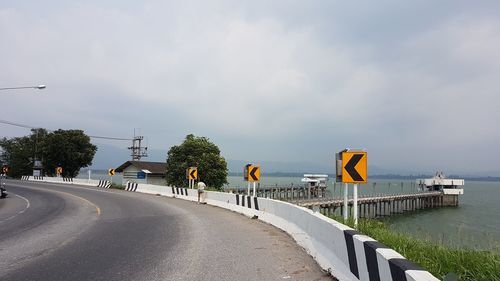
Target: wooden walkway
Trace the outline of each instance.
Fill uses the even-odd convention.
[[[358,209],[359,217],[364,218],[375,218],[412,211],[447,206],[454,206],[458,205],[458,200],[451,203],[444,200],[443,192],[422,192],[420,193],[386,195],[382,195],[358,198]],[[328,216],[335,215],[342,215],[344,206],[342,199],[328,199],[296,200],[291,202],[301,206],[316,210]],[[352,213],[353,200],[351,197],[348,201],[348,213]]]
[[[431,192],[422,192],[399,194],[381,194],[362,197],[358,198],[358,213],[360,218],[374,218],[388,216],[394,214],[398,214],[410,211],[449,206],[458,206],[458,197],[446,197],[442,192],[436,191]],[[310,190],[302,186],[292,186],[281,186],[265,187],[261,187],[256,190],[257,196],[267,198],[285,201],[318,211],[327,216],[336,215],[342,215],[343,211],[343,200],[338,198],[333,198],[329,190],[323,189]],[[247,194],[247,189],[226,189],[227,192],[242,194]],[[353,200],[351,197],[348,201],[348,212],[352,214]]]

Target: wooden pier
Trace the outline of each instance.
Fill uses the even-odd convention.
[[[411,211],[449,206],[458,206],[458,196],[447,195],[440,191],[426,191],[422,192],[399,194],[385,194],[371,195],[358,198],[358,213],[360,218],[375,218],[399,214]],[[267,198],[285,201],[318,211],[327,216],[336,215],[342,215],[344,206],[343,199],[337,198],[333,198],[329,190],[323,189],[312,190],[301,186],[292,186],[283,187],[262,187],[256,190],[257,196]],[[228,189],[225,191],[241,194],[247,194],[247,189]],[[353,200],[351,197],[348,201],[348,212],[352,214]]]
[[[324,188],[321,189],[317,188],[310,189],[303,186],[296,186],[292,185],[288,186],[274,186],[260,187],[256,189],[256,195],[259,197],[274,199],[285,201],[290,201],[306,199],[330,198],[332,197],[329,191]],[[224,191],[228,192],[240,194],[247,194],[247,189],[233,189],[229,188]],[[252,189],[249,190],[252,192]]]
[[[387,195],[382,195],[358,198],[358,209],[359,217],[364,218],[375,218],[387,216],[394,214],[400,214],[406,212],[424,209],[434,208],[446,206],[458,206],[458,200],[451,202],[444,200],[445,195],[441,192],[420,192],[422,193]],[[298,205],[316,210],[327,216],[336,215],[342,215],[344,206],[342,199],[317,199],[315,200],[297,200],[292,202]],[[352,213],[353,199],[349,199],[347,208],[349,208],[348,212]]]

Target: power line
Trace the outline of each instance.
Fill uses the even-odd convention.
[[[19,123],[9,121],[5,120],[0,120],[0,123],[13,126],[25,128],[30,129],[43,129],[40,127],[35,127]],[[129,141],[133,139],[125,138],[121,138],[113,137],[103,136],[87,135],[91,138],[98,139],[116,140],[125,141]],[[46,131],[53,132],[52,130],[48,130]]]

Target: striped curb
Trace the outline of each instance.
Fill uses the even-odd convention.
[[[99,182],[97,186],[97,187],[110,188],[111,184],[111,182],[106,180],[99,180]]]
[[[259,210],[258,197],[249,196],[236,194],[236,205],[240,206],[245,207],[245,206],[251,209]],[[253,202],[253,209],[252,206],[252,200]],[[253,201],[252,199],[253,197]]]
[[[130,191],[135,192],[137,190],[138,184],[138,183],[127,181],[125,189],[126,191]]]
[[[186,188],[172,187],[172,192],[175,196],[176,195],[188,196],[188,189]]]

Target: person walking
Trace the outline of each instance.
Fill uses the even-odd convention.
[[[200,181],[197,185],[198,193],[198,204],[206,204],[206,202],[204,202],[204,196],[205,191],[204,191],[206,187],[205,183],[204,183]],[[201,198],[202,196],[203,198]]]

